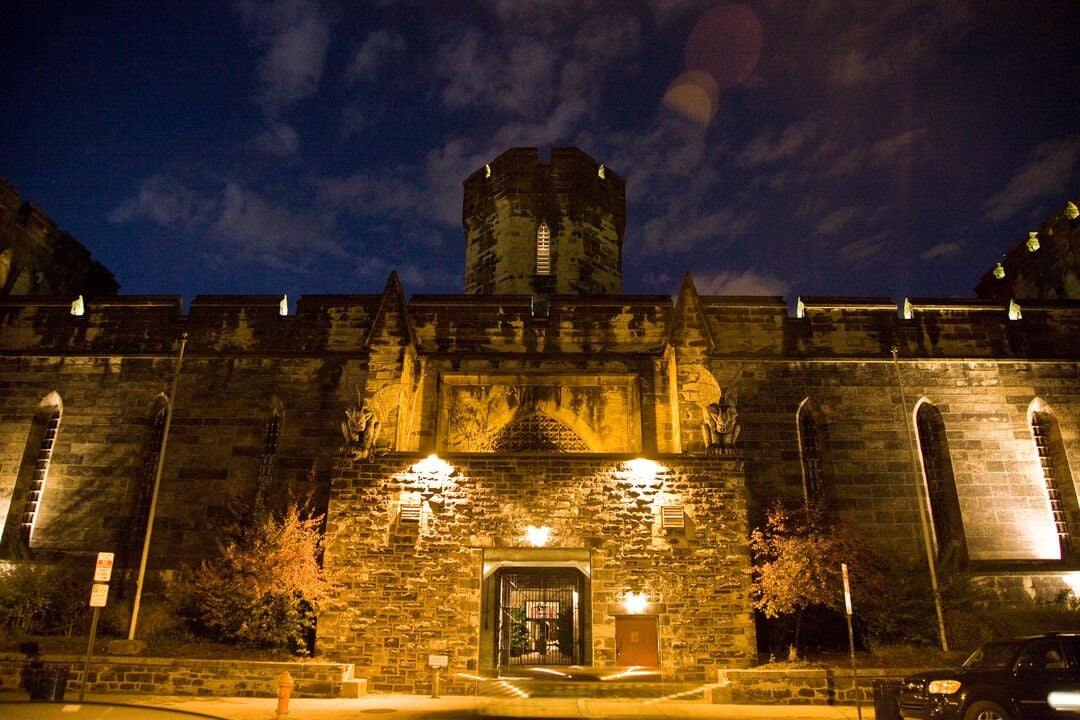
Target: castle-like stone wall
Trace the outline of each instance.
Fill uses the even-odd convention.
[[[656,477],[638,481],[624,467],[625,456],[550,456],[501,454],[497,456],[465,455],[444,458],[457,470],[452,477],[434,477],[410,470],[420,456],[389,455],[374,462],[340,466],[332,479],[327,567],[346,588],[338,607],[320,617],[318,646],[330,658],[350,658],[358,676],[370,678],[374,691],[428,692],[428,655],[449,656],[450,691],[468,689],[470,680],[457,676],[491,673],[481,656],[481,635],[495,632],[490,622],[482,621],[488,599],[482,592],[485,553],[526,546],[523,537],[527,525],[548,525],[552,539],[546,548],[531,550],[534,566],[551,561],[550,549],[584,551],[590,570],[592,632],[585,664],[615,666],[614,616],[622,613],[625,593],[642,592],[651,600],[647,612],[660,616],[660,657],[665,677],[690,681],[710,680],[718,667],[746,667],[756,655],[751,607],[746,585],[749,561],[741,462],[738,458],[712,459],[656,458],[663,469]],[[684,505],[687,517],[684,531],[666,531],[661,527],[660,505]],[[401,503],[422,505],[421,522],[404,525],[398,515]]]
[[[69,233],[59,229],[54,221],[28,201],[24,201],[15,187],[0,177],[0,295],[57,295],[74,297],[79,294],[94,295],[108,295],[117,293],[119,285],[111,273],[100,263],[91,259],[90,252]]]
[[[975,289],[976,296],[1007,303],[1010,299],[1080,299],[1080,214],[1075,203],[1069,202],[1057,209],[1049,218],[1010,249],[998,268],[991,268],[980,279]]]

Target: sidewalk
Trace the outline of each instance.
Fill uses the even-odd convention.
[[[407,695],[373,694],[355,699],[292,699],[286,720],[342,720],[367,717],[408,718],[612,718],[640,719],[649,718],[709,718],[735,720],[858,720],[855,706],[767,705],[720,705],[652,699],[537,698],[513,699],[470,696],[446,696],[439,698]],[[209,697],[131,695],[88,695],[86,701],[132,704],[204,714],[230,720],[272,720],[276,718],[276,700],[268,698]],[[874,720],[873,706],[863,706],[862,720]],[[77,705],[77,695],[64,704]],[[0,717],[4,717],[1,703]]]

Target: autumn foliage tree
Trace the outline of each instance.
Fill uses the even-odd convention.
[[[259,506],[250,518],[236,521],[229,528],[214,557],[204,561],[190,574],[183,588],[187,612],[196,628],[221,640],[249,647],[282,648],[301,653],[309,650],[309,640],[319,609],[328,599],[333,583],[322,566],[325,537],[321,529],[323,517],[312,514],[309,503],[293,502],[282,512],[273,512]]]
[[[776,504],[767,511],[764,526],[753,530],[750,540],[752,559],[752,591],[755,607],[767,618],[794,622],[794,647],[798,647],[803,615],[809,608],[826,608],[840,612],[845,611],[841,563],[847,563],[856,613],[861,606],[869,610],[881,603],[888,587],[887,578],[875,548],[851,528],[830,518],[821,508],[813,505],[795,510]]]

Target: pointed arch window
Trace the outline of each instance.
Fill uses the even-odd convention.
[[[550,275],[551,269],[550,259],[551,243],[551,239],[550,230],[546,222],[541,222],[537,230],[536,245],[536,275]]]
[[[264,430],[263,445],[256,487],[256,502],[263,502],[270,487],[273,475],[278,444],[278,438],[282,416],[280,410],[275,407],[266,423]]]
[[[962,519],[944,424],[941,414],[935,406],[927,401],[919,405],[916,415],[916,427],[923,472],[938,555],[942,555],[950,550],[959,554],[961,561],[966,560]]]
[[[1051,513],[1060,548],[1062,559],[1068,559],[1074,556],[1073,536],[1075,529],[1075,522],[1070,522],[1070,515],[1076,516],[1078,503],[1059,430],[1054,416],[1048,412],[1032,410],[1029,418],[1034,441],[1049,500]]]
[[[150,431],[147,437],[145,455],[136,495],[128,538],[129,550],[141,547],[149,518],[154,485],[162,450],[168,411],[168,399],[162,394],[155,403],[151,418]]]
[[[57,393],[52,393],[42,400],[32,420],[19,471],[12,494],[3,533],[3,543],[6,548],[18,544],[29,548],[39,518],[54,450],[62,415],[62,404]]]
[[[826,499],[822,470],[821,453],[817,423],[808,400],[804,400],[797,412],[798,435],[803,476],[804,494],[807,503],[824,503]]]

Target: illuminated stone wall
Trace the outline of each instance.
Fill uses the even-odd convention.
[[[619,176],[576,148],[553,148],[548,162],[540,162],[537,148],[517,148],[506,151],[465,179],[463,219],[466,248],[465,293],[531,295],[549,293],[604,295],[622,293],[621,249],[625,223],[625,183]],[[537,275],[536,237],[540,223],[547,223],[551,234],[550,275]]]
[[[428,692],[428,654],[450,656],[451,693],[466,691],[472,684],[455,674],[490,674],[492,668],[478,667],[481,634],[495,631],[481,626],[481,580],[484,552],[498,548],[522,547],[526,525],[546,525],[552,530],[548,548],[583,549],[590,555],[592,642],[586,662],[601,667],[615,666],[613,615],[621,613],[624,593],[643,592],[660,618],[660,655],[666,678],[710,682],[719,667],[746,667],[757,656],[747,582],[748,561],[742,464],[737,458],[693,459],[660,456],[656,460],[668,470],[654,480],[636,481],[622,471],[625,456],[553,457],[503,454],[447,456],[458,473],[447,479],[424,478],[408,472],[419,456],[390,455],[375,462],[341,465],[332,478],[327,566],[344,586],[335,610],[320,617],[318,645],[329,656],[355,662],[357,676],[370,678],[376,691]],[[687,518],[685,531],[664,531],[660,524],[660,505],[683,504]],[[413,526],[398,522],[398,505],[403,501],[424,504],[421,522]]]

